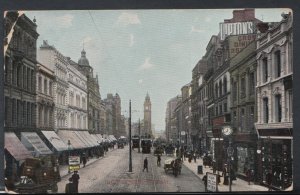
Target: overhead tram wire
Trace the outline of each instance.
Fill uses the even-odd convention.
[[[114,62],[113,63],[112,65],[115,73],[117,73],[120,71],[117,71],[116,66],[117,62],[116,64],[115,61],[116,63],[115,58],[113,58],[108,49],[106,48],[108,48],[106,43],[102,37],[101,31],[98,29],[97,24],[96,24],[94,19],[92,15],[90,10],[87,10],[90,16],[92,22],[95,27],[95,28],[99,35],[100,39],[100,40],[103,44],[106,49],[105,50],[108,56],[108,59],[110,59]],[[121,83],[125,83],[124,80],[125,82],[124,78],[119,76],[118,79],[121,79]]]

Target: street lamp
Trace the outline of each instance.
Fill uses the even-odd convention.
[[[129,100],[129,140],[130,138],[129,143],[129,172],[132,172],[132,151],[131,140],[132,142],[131,135],[131,100]]]
[[[70,173],[69,159],[70,157],[70,147],[71,143],[69,139],[68,141],[68,173]]]
[[[138,149],[138,153],[140,153],[140,145],[141,141],[140,128],[140,117],[139,119],[139,130],[138,128],[139,132],[139,140]]]

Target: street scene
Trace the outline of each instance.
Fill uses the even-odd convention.
[[[284,8],[266,9],[242,8],[238,9],[223,9],[109,10],[77,10],[5,11],[4,18],[4,165],[5,188],[8,193],[92,193],[194,192],[293,191],[293,10]]]

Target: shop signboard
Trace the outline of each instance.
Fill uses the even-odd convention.
[[[80,156],[69,156],[69,169],[71,172],[74,171],[78,171],[80,168]]]
[[[231,58],[241,51],[244,48],[256,39],[256,35],[254,34],[249,34],[245,35],[240,35],[232,36],[228,37],[229,51],[229,57]]]
[[[250,21],[248,21],[246,22],[226,23],[221,23],[219,24],[220,30],[220,36],[221,40],[223,40],[227,37],[225,36],[238,35],[249,34],[253,34],[256,32],[256,28],[254,22]]]
[[[207,191],[212,192],[217,192],[217,175],[212,173],[207,172],[206,175],[207,173]]]

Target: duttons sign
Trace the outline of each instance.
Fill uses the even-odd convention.
[[[251,34],[255,33],[256,29],[254,23],[252,22],[238,22],[236,23],[221,23],[219,24],[220,28],[220,36],[221,40],[223,40],[227,37],[226,36],[234,35]]]

